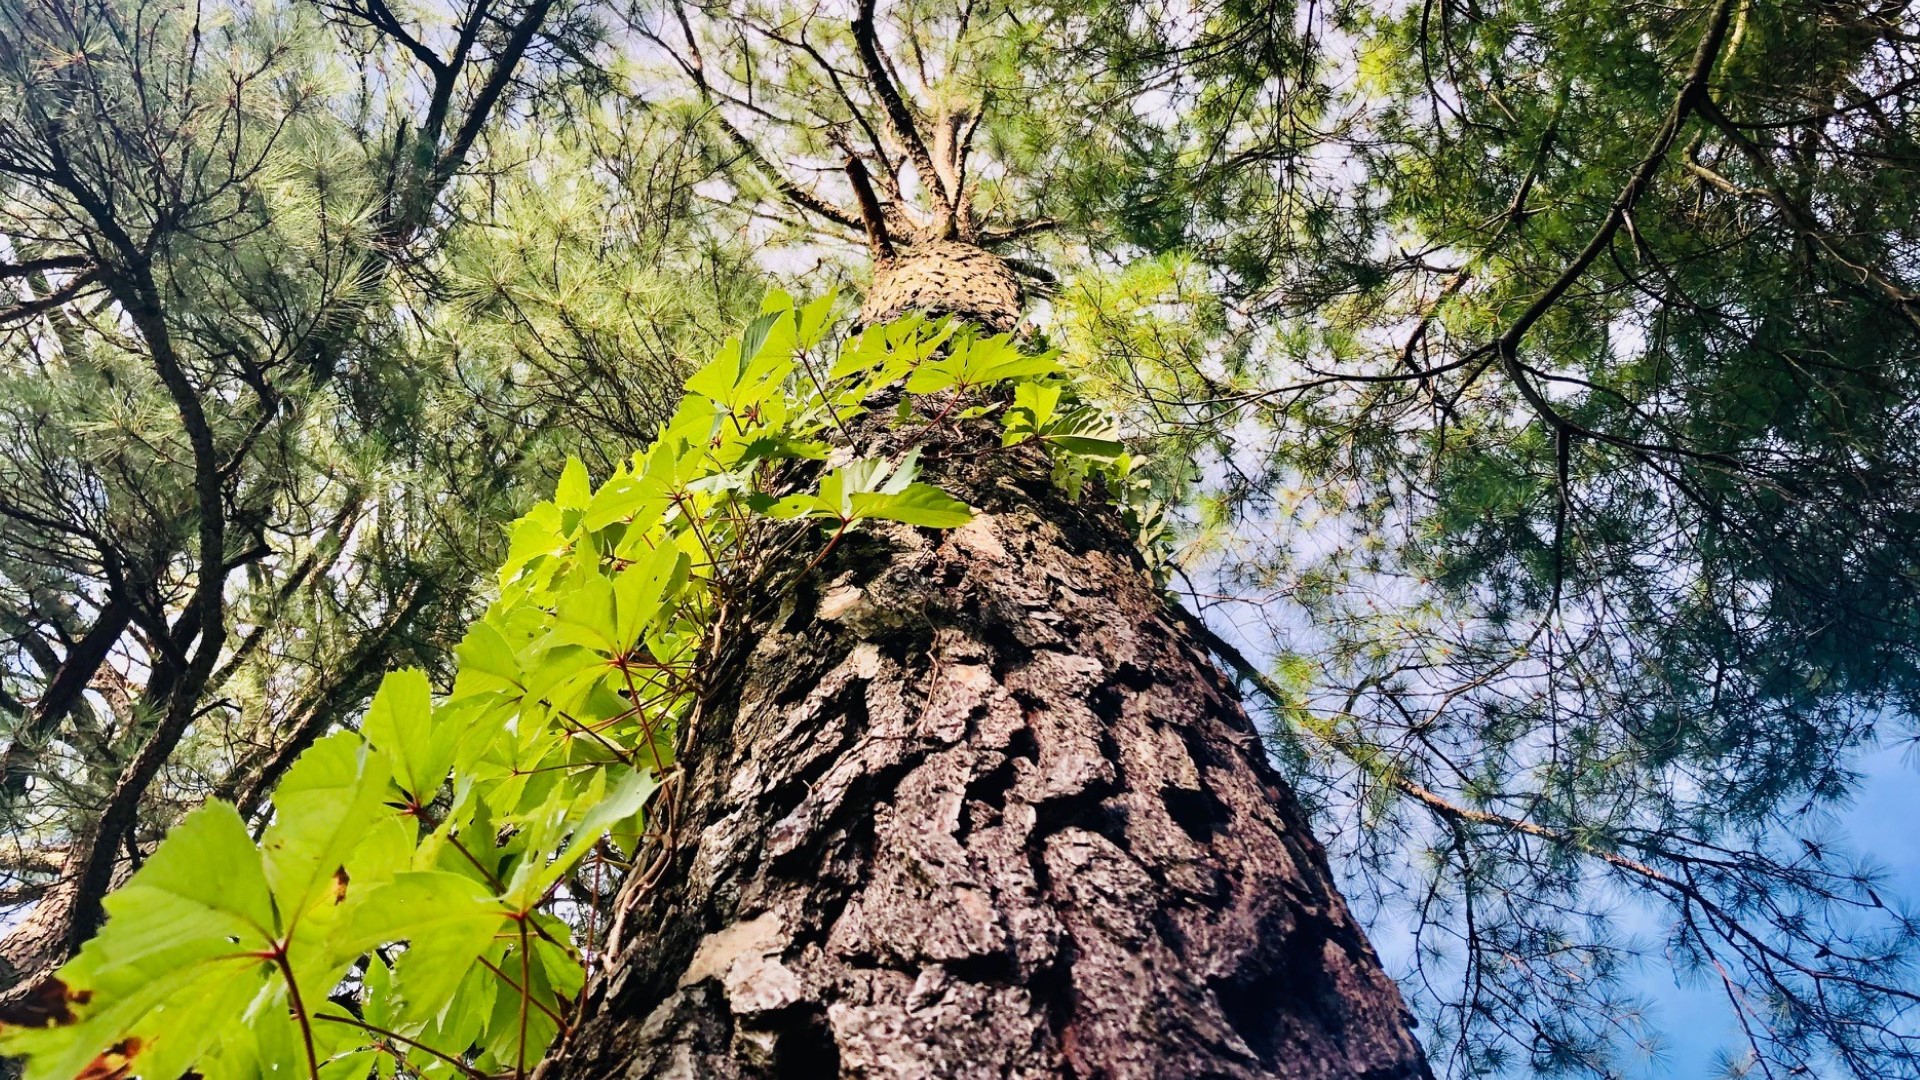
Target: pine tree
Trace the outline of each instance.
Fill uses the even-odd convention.
[[[1356,925],[1392,928],[1388,960],[1439,1072],[1616,1075],[1660,1044],[1646,972],[1726,996],[1730,1073],[1912,1074],[1914,924],[1880,872],[1830,827],[1864,760],[1910,727],[1916,692],[1915,211],[1913,99],[1920,34],[1907,7],[1806,0],[1665,7],[1596,0],[1371,2],[683,3],[260,4],[210,14],[175,0],[0,0],[0,803],[11,836],[0,848],[0,1042],[50,1077],[128,1073],[506,1075],[696,1061],[708,1071],[995,1067],[1024,1030],[1022,1067],[1242,1071],[1419,1067]],[[1315,1003],[1265,992],[1324,940],[1316,977],[1351,992]],[[868,299],[850,337],[832,300],[789,302],[852,281]],[[1246,718],[1207,653],[1250,695]]]
[[[942,420],[976,401],[958,391],[846,433],[846,450],[871,458],[924,424],[923,476],[976,509],[968,524],[941,537],[902,524],[818,551],[800,547],[763,568],[767,582],[801,579],[794,593],[723,624],[679,752],[682,769],[662,872],[630,884],[585,1025],[565,1041],[546,1076],[665,1075],[1214,1076],[1426,1076],[1400,1001],[1335,889],[1323,855],[1249,721],[1187,622],[1155,586],[1115,508],[1070,498],[1037,448],[1002,454],[997,424]],[[914,238],[885,254],[862,316],[878,324],[915,311],[1010,330],[1020,315],[1013,273],[966,235]]]
[[[1189,623],[1161,597],[1116,509],[1079,504],[1052,482],[1045,454],[999,454],[996,424],[948,420],[991,405],[954,388],[950,397],[842,433],[843,453],[882,457],[899,428],[926,429],[922,475],[977,510],[969,524],[937,541],[906,525],[770,561],[766,581],[802,580],[795,595],[722,625],[678,753],[682,770],[661,871],[630,884],[586,1026],[565,1041],[548,1075],[641,1074],[1039,1076],[1069,1075],[1414,1076],[1427,1072],[1398,997],[1343,903],[1305,820]],[[843,93],[833,104],[870,142],[839,141],[850,208],[805,187],[725,119],[727,134],[771,188],[822,226],[859,226],[874,267],[860,320],[875,327],[909,315],[951,318],[993,334],[1021,327],[1024,287],[1012,264],[989,249],[1032,230],[1026,222],[995,230],[975,206],[977,104],[934,109],[898,84],[869,0],[848,28],[867,97]],[[704,96],[715,98],[697,34],[681,12],[681,62]]]

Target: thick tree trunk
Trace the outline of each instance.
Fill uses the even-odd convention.
[[[1093,498],[1074,505],[1052,484],[1039,451],[982,452],[981,432],[963,432],[927,449],[928,478],[976,507],[976,520],[950,533],[884,526],[852,535],[794,592],[728,636],[698,717],[686,730],[681,815],[669,872],[631,902],[585,1023],[543,1068],[545,1079],[624,1077],[1424,1077],[1427,1072],[1402,1002],[1333,886],[1325,859],[1229,685],[1149,580],[1114,512]]]

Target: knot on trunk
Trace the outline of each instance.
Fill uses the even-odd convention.
[[[1012,270],[999,256],[971,244],[949,240],[927,240],[875,261],[873,282],[859,316],[863,325],[877,325],[913,311],[929,316],[952,315],[995,332],[1012,332],[1018,324],[1022,303],[1021,290]]]

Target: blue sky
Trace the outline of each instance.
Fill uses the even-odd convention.
[[[1859,763],[1864,779],[1853,803],[1837,816],[1837,824],[1855,850],[1887,871],[1889,888],[1880,891],[1889,904],[1910,904],[1920,899],[1920,782],[1920,777],[1902,749],[1882,749]],[[1690,1080],[1716,1076],[1715,1052],[1734,1048],[1740,1036],[1724,998],[1714,988],[1676,982],[1675,974],[1650,964],[1643,977],[1643,990],[1659,1009],[1657,1021],[1667,1038],[1667,1054],[1641,1071],[1647,1076]]]

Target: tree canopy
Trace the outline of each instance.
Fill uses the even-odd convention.
[[[1644,1072],[1664,1021],[1640,999],[1650,964],[1722,992],[1735,1031],[1722,1062],[1731,1075],[1920,1076],[1909,906],[1833,825],[1869,755],[1912,739],[1920,660],[1920,285],[1916,277],[1920,20],[1909,5],[1793,0],[1654,5],[1618,0],[868,2],[476,0],[417,6],[358,0],[203,6],[176,0],[0,0],[0,813],[0,898],[12,911],[1,954],[14,996],[98,931],[111,885],[167,878],[166,832],[236,845],[300,791],[294,759],[346,729],[380,743],[376,688],[399,667],[456,696],[454,650],[523,537],[505,527],[548,495],[570,454],[598,482],[624,474],[680,406],[682,385],[782,287],[820,297],[913,245],[962,240],[1004,255],[1030,300],[1031,352],[1057,347],[1077,395],[1119,427],[1054,432],[1109,461],[1124,440],[1133,512],[1175,598],[1205,621],[1373,925],[1409,940],[1399,973],[1438,1070],[1456,1076]]]

